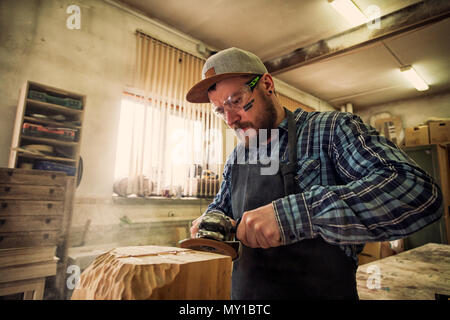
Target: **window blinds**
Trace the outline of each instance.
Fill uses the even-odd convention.
[[[222,123],[212,112],[210,104],[193,104],[186,101],[184,97],[193,84],[200,80],[204,60],[182,51],[140,32],[136,32],[136,51],[133,89],[126,93],[127,102],[122,105],[119,135],[122,142],[118,149],[118,157],[129,161],[119,161],[124,167],[118,172],[126,172],[128,180],[127,195],[152,195],[165,196],[169,195],[198,196],[214,196],[218,190],[220,173],[222,165]]]

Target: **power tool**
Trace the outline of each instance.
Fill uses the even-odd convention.
[[[230,218],[220,211],[212,210],[204,214],[200,223],[199,222],[198,230],[194,238],[190,238],[179,241],[179,246],[183,248],[187,248],[195,250],[222,254],[230,256],[233,261],[239,258],[241,250],[241,245],[240,241],[235,240],[235,235],[240,219],[236,220],[236,225],[234,226]]]

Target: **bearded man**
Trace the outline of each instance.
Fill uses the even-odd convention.
[[[339,112],[308,112],[298,109],[292,113],[281,105],[275,92],[273,79],[259,58],[252,53],[236,48],[230,48],[214,54],[206,61],[202,73],[202,80],[193,86],[185,98],[192,103],[211,103],[214,111],[241,139],[246,161],[236,162],[238,146],[229,156],[224,168],[223,180],[220,190],[204,214],[193,222],[190,235],[194,238],[203,216],[210,211],[218,211],[239,222],[236,235],[243,245],[241,257],[233,265],[231,299],[358,299],[356,284],[357,257],[366,242],[396,240],[415,232],[439,219],[442,214],[442,194],[437,184],[395,145],[354,114]],[[249,161],[255,156],[250,149],[252,139],[256,139],[258,148],[267,148],[275,143],[277,152],[269,154],[269,159],[280,162],[275,173],[263,174],[267,164],[262,164],[256,152],[256,162]]]

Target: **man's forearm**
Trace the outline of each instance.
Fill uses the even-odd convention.
[[[354,244],[372,241],[386,241],[398,239],[417,231],[441,217],[442,195],[440,188],[427,176],[417,172],[399,173],[403,169],[382,170],[365,181],[356,181],[347,185],[339,186],[314,186],[309,191],[284,197],[273,202],[284,245],[304,239],[312,238],[318,235],[324,238],[327,242],[339,244]]]

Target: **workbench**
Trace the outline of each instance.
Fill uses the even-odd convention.
[[[429,243],[420,247],[410,250],[369,263],[360,266],[357,271],[357,286],[360,300],[433,300],[447,296],[450,296],[450,245],[444,244]]]

